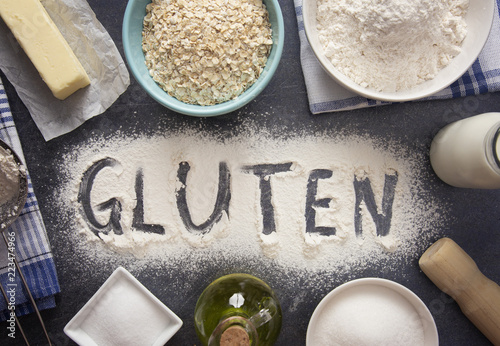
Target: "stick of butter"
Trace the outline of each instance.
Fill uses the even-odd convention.
[[[25,52],[41,76],[56,98],[63,100],[78,90],[90,84],[89,78],[80,62],[39,0],[0,0],[0,15],[10,29]]]

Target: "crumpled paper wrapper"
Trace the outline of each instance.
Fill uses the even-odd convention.
[[[82,0],[41,0],[48,13],[59,29],[79,59],[90,78],[91,84],[85,88],[78,91],[62,101],[55,98],[27,56],[17,42],[13,34],[4,22],[0,18],[0,68],[16,89],[46,141],[72,131],[89,119],[102,113],[113,104],[120,95],[126,90],[130,83],[129,73],[123,60],[116,46],[106,30],[98,20],[87,2]]]

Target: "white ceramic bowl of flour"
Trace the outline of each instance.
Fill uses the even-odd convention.
[[[487,40],[493,20],[495,5],[493,0],[470,1],[465,20],[467,27],[467,35],[463,41],[460,53],[452,59],[450,63],[436,74],[434,78],[407,89],[390,92],[362,86],[342,73],[337,68],[326,55],[318,37],[317,6],[319,0],[303,0],[303,17],[305,32],[312,49],[324,70],[337,82],[347,89],[360,95],[371,99],[392,102],[404,102],[423,98],[434,94],[449,86],[464,74],[472,65],[477,58]]]
[[[368,345],[386,345],[439,346],[437,329],[433,317],[425,305],[412,291],[401,285],[389,280],[377,278],[364,278],[351,281],[338,287],[325,296],[314,311],[308,326],[306,342],[306,346],[353,345],[361,346]]]

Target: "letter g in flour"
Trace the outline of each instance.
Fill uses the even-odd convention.
[[[122,228],[120,224],[122,207],[120,202],[116,198],[112,198],[105,202],[98,205],[97,207],[99,211],[111,210],[109,220],[107,223],[103,224],[98,221],[95,215],[91,202],[91,193],[95,179],[100,171],[107,167],[116,167],[121,165],[117,160],[108,157],[95,162],[83,175],[78,194],[78,202],[82,205],[83,216],[92,231],[97,237],[99,233],[104,233],[106,234],[112,231],[116,234],[122,234]]]

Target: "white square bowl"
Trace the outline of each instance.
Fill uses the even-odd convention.
[[[182,320],[177,316],[124,268],[118,267],[99,289],[74,317],[68,323],[64,329],[65,334],[78,344],[82,346],[114,345],[155,346],[163,345],[182,327]]]

